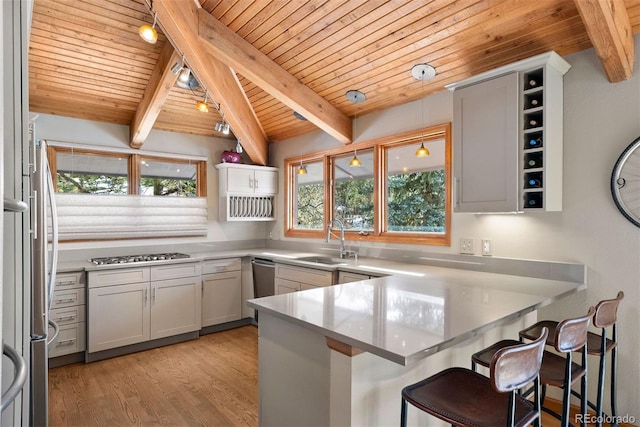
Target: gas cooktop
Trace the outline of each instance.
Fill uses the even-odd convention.
[[[88,261],[96,265],[123,264],[130,263],[154,261],[167,260],[190,258],[190,255],[181,253],[161,253],[157,254],[151,254],[133,255],[110,257],[93,258]]]

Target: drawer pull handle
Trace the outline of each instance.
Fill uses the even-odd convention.
[[[64,340],[58,341],[57,345],[60,346],[65,346],[72,345],[74,344],[76,340],[74,339],[66,339],[68,340]]]
[[[66,298],[64,299],[60,299],[56,300],[56,303],[66,303],[75,302],[75,298]]]
[[[58,285],[61,286],[75,285],[76,284],[75,280],[69,280],[71,281],[59,282],[58,281]]]
[[[74,315],[69,315],[71,316],[67,316],[57,317],[56,320],[59,321],[71,321],[76,319],[76,316]]]

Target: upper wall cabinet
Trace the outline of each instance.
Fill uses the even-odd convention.
[[[446,87],[454,92],[454,119],[453,123],[454,141],[454,211],[459,212],[520,212],[530,210],[562,211],[562,174],[563,76],[571,66],[553,51],[541,55],[490,71]]]
[[[275,196],[278,192],[278,168],[228,163],[222,163],[215,166],[219,173],[219,197],[220,219],[230,221],[270,221],[275,220]]]

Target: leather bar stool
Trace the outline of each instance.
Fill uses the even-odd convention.
[[[617,332],[617,312],[619,304],[625,296],[621,290],[614,299],[602,300],[595,307],[595,312],[592,323],[594,327],[601,329],[601,333],[588,332],[587,354],[599,357],[597,397],[596,404],[588,400],[586,404],[596,412],[597,418],[597,427],[602,427],[603,414],[606,364],[607,353],[611,352],[611,365],[610,394],[612,427],[617,427],[616,386],[618,337]],[[520,333],[522,338],[533,339],[538,336],[542,327],[548,328],[550,337],[554,336],[557,322],[546,320],[542,321]],[[607,337],[607,328],[611,328],[611,338]],[[574,396],[581,397],[577,392],[573,391]]]
[[[407,402],[428,413],[455,426],[481,427],[486,426],[524,426],[532,423],[536,426],[540,426],[539,372],[548,331],[543,329],[541,335],[532,343],[524,344],[519,342],[513,346],[503,348],[496,352],[489,365],[490,377],[486,377],[469,369],[457,367],[447,369],[417,383],[405,387],[402,391],[401,426],[406,427],[407,419]],[[533,402],[528,401],[515,391],[534,382],[535,397]]]
[[[564,356],[545,350],[540,373],[540,381],[542,385],[542,392],[541,401],[543,410],[560,419],[562,427],[569,427],[569,412],[571,388],[576,381],[581,380],[581,395],[586,395],[587,389],[587,358],[586,353],[582,351],[582,364],[573,363],[572,353],[576,351],[584,350],[587,344],[588,327],[595,312],[595,307],[590,307],[586,315],[575,318],[567,319],[557,323],[554,329],[554,337],[551,341],[547,338],[547,345],[551,344],[557,352],[567,354]],[[478,364],[488,367],[494,354],[505,346],[510,346],[519,341],[511,340],[503,340],[483,350],[472,355],[472,365],[474,369]],[[563,388],[562,414],[558,414],[544,407],[544,401],[546,394],[547,385]],[[544,322],[540,322],[520,332],[520,339],[528,338],[537,330],[541,331],[548,328],[541,326]],[[582,427],[586,425],[586,416],[587,398],[581,399]]]

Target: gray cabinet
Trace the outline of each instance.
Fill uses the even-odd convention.
[[[242,285],[241,262],[241,258],[230,258],[204,261],[202,267],[202,327],[211,326],[241,319],[242,315]]]
[[[333,271],[328,271],[317,269],[295,266],[284,264],[276,263],[275,270],[275,295],[281,294],[320,287],[333,285],[335,282],[334,277],[335,275]]]
[[[79,272],[61,273],[56,276],[56,286],[49,313],[49,318],[58,324],[59,328],[58,336],[49,346],[48,356],[51,358],[85,351],[86,345],[86,283],[84,270]],[[48,333],[52,334],[54,330],[50,328]]]
[[[571,66],[553,51],[544,54],[496,69],[447,86],[450,90],[454,90],[454,118],[453,122],[454,154],[454,182],[453,195],[455,212],[519,212],[537,210],[560,211],[562,207],[563,76]]]
[[[200,263],[190,263],[91,271],[88,277],[89,281],[88,352],[90,353],[199,330],[201,326],[201,293]]]
[[[276,200],[275,196],[278,192],[278,169],[271,167],[224,163],[214,166],[218,169],[219,185],[219,214],[221,220],[232,221],[275,221],[275,208]]]
[[[518,146],[516,142],[518,138],[518,73],[514,73],[462,88],[454,91],[454,119],[453,126],[454,148],[454,208],[456,212],[501,212],[518,211]]]

